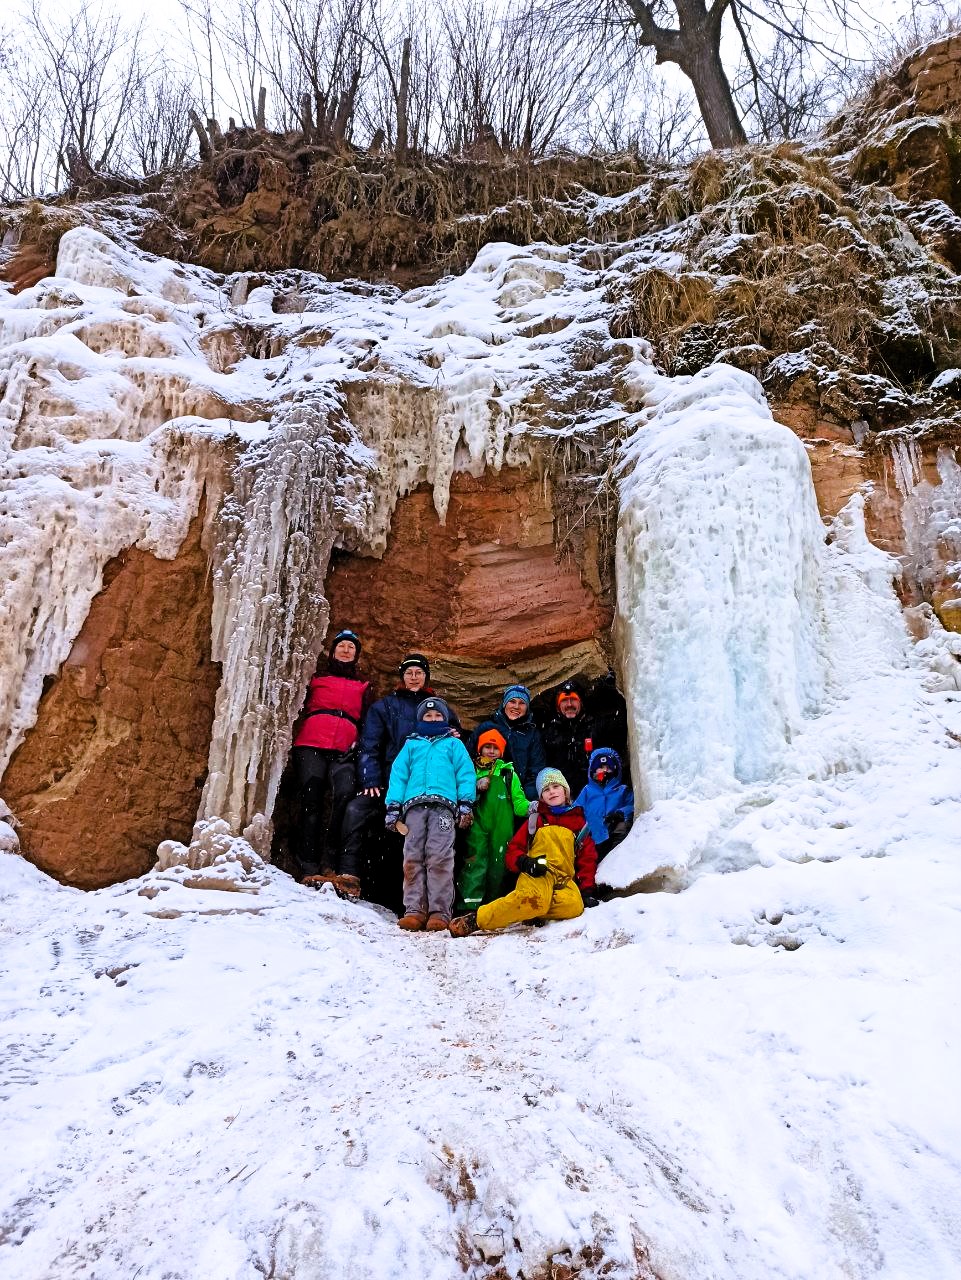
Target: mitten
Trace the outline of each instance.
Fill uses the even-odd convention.
[[[538,860],[522,854],[518,859],[517,864],[519,872],[527,874],[534,877],[538,877],[546,875],[547,871],[546,861]]]
[[[593,908],[600,905],[599,899],[591,893],[586,892],[582,892],[582,900],[585,908]]]
[[[473,824],[473,810],[471,804],[462,801],[458,806],[457,815],[457,824],[460,829],[467,829]]]
[[[395,831],[397,823],[400,818],[401,810],[399,805],[393,804],[387,807],[385,818],[385,829],[391,832]]]

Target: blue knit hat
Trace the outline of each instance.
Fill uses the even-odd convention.
[[[331,653],[335,649],[338,643],[345,640],[351,642],[355,647],[355,658],[359,656],[362,648],[362,644],[360,638],[352,629],[344,628],[335,635],[331,644]]]
[[[503,709],[508,701],[516,698],[524,701],[529,709],[531,701],[531,695],[528,689],[524,686],[520,684],[516,684],[507,688],[504,693],[501,706]]]

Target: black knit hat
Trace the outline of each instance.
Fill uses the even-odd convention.
[[[358,657],[362,649],[362,643],[358,635],[352,629],[346,628],[341,630],[335,635],[331,644],[331,653],[335,649],[338,643],[345,640],[354,644],[356,652],[354,658]]]
[[[403,659],[399,665],[399,672],[402,678],[405,671],[412,667],[417,667],[423,670],[425,674],[426,680],[429,684],[430,678],[430,669],[428,660],[423,654],[412,652]]]

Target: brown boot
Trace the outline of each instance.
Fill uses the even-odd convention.
[[[422,913],[408,912],[398,920],[398,926],[402,929],[410,931],[418,931],[424,928],[426,920],[426,916]]]
[[[450,922],[448,918],[438,913],[432,913],[427,920],[426,927],[427,931],[447,931]]]
[[[351,900],[359,900],[361,893],[361,883],[359,877],[348,874],[339,874],[334,879],[334,886],[339,896]]]
[[[448,927],[451,936],[460,937],[468,936],[474,933],[479,929],[476,912],[472,912],[463,916],[457,917],[451,920]]]
[[[336,875],[331,871],[327,871],[316,875],[312,875],[304,877],[301,882],[305,886],[320,890],[326,884],[330,884],[336,888]]]

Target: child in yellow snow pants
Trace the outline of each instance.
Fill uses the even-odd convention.
[[[584,907],[580,891],[574,878],[574,856],[575,836],[573,832],[561,826],[544,826],[536,831],[530,849],[530,858],[537,864],[538,870],[534,875],[521,871],[513,892],[477,909],[476,928],[483,930],[496,930],[518,922],[534,919],[556,920],[574,918],[582,914]]]

